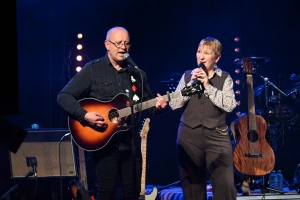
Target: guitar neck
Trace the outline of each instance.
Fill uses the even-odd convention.
[[[86,166],[85,159],[84,150],[82,148],[78,147],[79,159],[79,163],[80,173],[79,175],[80,181],[86,190],[87,189],[88,189],[87,179],[86,172]]]
[[[146,118],[142,129],[140,134],[141,138],[141,146],[142,162],[142,166],[141,183],[141,187],[140,196],[145,196],[145,190],[146,172],[146,160],[147,142],[147,136],[149,129],[149,125],[150,119],[148,118]]]
[[[141,183],[141,190],[140,195],[145,195],[145,189],[146,173],[146,154],[147,144],[147,140],[146,142],[147,138],[146,137],[142,137],[141,145],[142,161],[142,166]]]
[[[249,126],[249,130],[257,131],[255,130],[257,129],[256,122],[255,109],[254,96],[253,83],[253,79],[251,74],[247,74],[247,78],[248,94],[248,108]]]
[[[133,106],[133,112],[136,113],[141,111],[152,107],[155,106],[157,101],[155,97],[154,99],[149,100],[141,103],[139,103]],[[175,91],[177,92],[170,93],[162,96],[162,98],[166,101],[168,101],[179,97],[182,96],[182,92],[180,91]],[[128,107],[118,110],[118,113],[121,118],[124,117],[128,116],[132,114],[131,112],[131,108],[129,107]]]

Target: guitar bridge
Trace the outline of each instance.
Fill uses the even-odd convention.
[[[244,157],[255,158],[262,157],[262,154],[252,154],[248,153],[244,155],[246,156]]]

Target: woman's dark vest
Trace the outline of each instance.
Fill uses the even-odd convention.
[[[205,127],[209,128],[222,127],[226,126],[226,112],[222,109],[214,105],[210,99],[201,91],[200,94],[196,94],[192,95],[190,99],[186,104],[183,109],[183,113],[180,120],[182,123],[192,128],[194,128],[202,125]],[[215,87],[219,90],[222,90],[224,82],[227,77],[229,73],[222,71],[222,75],[221,77],[215,74],[209,81],[210,84]],[[192,69],[185,72],[185,80],[187,84],[191,78],[191,73]]]

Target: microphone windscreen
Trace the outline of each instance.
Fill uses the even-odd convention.
[[[123,56],[124,59],[126,60],[129,56],[128,52],[127,54],[126,52]]]

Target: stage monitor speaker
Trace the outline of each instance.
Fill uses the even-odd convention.
[[[29,172],[33,170],[32,166],[28,165],[27,158],[36,157],[37,165],[36,169],[37,173],[37,177],[44,177],[77,176],[75,162],[73,145],[70,136],[63,136],[68,133],[69,133],[69,129],[27,129],[28,134],[19,148],[18,152],[15,154],[10,152],[11,170],[11,177],[16,178],[25,177]],[[60,155],[60,164],[59,161],[59,153]],[[61,167],[61,173],[60,170],[60,165]]]

